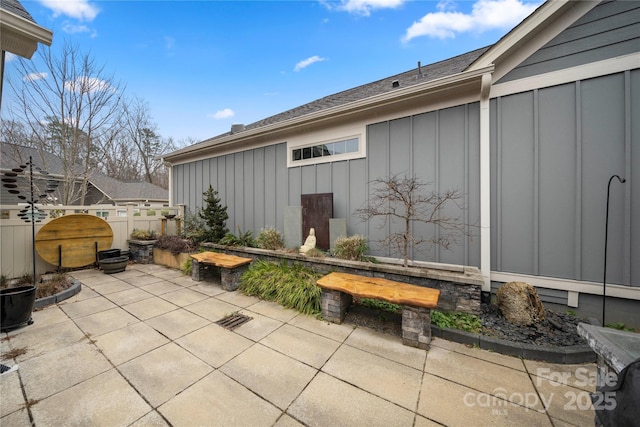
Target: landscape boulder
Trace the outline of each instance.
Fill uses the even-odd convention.
[[[529,284],[522,282],[509,282],[498,289],[496,293],[497,297],[497,303],[504,317],[511,323],[521,326],[526,326],[543,321],[545,318],[545,312],[544,307],[535,288]]]

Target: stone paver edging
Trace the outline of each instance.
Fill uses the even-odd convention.
[[[432,323],[431,328],[432,337],[438,337],[443,339],[460,343],[472,345],[486,350],[531,360],[535,360],[561,364],[575,364],[595,362],[596,356],[592,349],[587,345],[578,345],[562,347],[556,347],[542,346],[524,343],[520,343],[498,338],[467,332],[461,330],[446,328],[440,328]]]
[[[79,293],[82,285],[81,282],[76,279],[72,278],[72,286],[56,294],[46,297],[35,300],[34,309],[38,309],[53,304],[60,302],[69,298]]]

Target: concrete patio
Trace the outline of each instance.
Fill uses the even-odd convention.
[[[9,365],[19,363],[19,370],[0,376],[0,426],[284,426],[486,426],[593,426],[594,414],[587,394],[595,387],[595,365],[555,365],[510,357],[434,338],[430,352],[403,346],[400,338],[347,324],[334,325],[237,292],[226,292],[214,283],[196,282],[176,271],[158,265],[129,265],[126,272],[110,275],[91,269],[72,273],[84,284],[81,292],[71,299],[34,313],[35,324],[2,335],[1,353],[16,357],[2,362]],[[231,331],[213,323],[235,312],[250,316],[251,320]]]

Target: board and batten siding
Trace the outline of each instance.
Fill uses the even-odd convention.
[[[509,272],[594,282],[603,281],[604,240],[607,186],[610,177],[615,174],[627,179],[626,184],[612,181],[610,197],[607,282],[631,286],[640,286],[640,174],[631,172],[640,170],[640,83],[640,70],[635,70],[494,98],[490,103],[491,139],[491,183],[492,271]]]
[[[464,210],[451,207],[447,213],[467,224],[474,239],[461,239],[460,244],[447,250],[425,246],[422,251],[412,251],[413,259],[480,266],[479,231],[476,226],[479,222],[479,103],[465,105],[367,125],[367,157],[363,158],[287,168],[287,149],[286,142],[173,166],[173,200],[178,204],[185,204],[192,214],[202,205],[202,194],[210,184],[218,191],[222,204],[227,206],[229,217],[227,227],[237,235],[238,227],[244,232],[251,229],[256,236],[263,227],[272,226],[284,231],[284,211],[287,206],[301,206],[301,194],[334,193],[334,218],[347,218],[348,235],[360,234],[369,237],[372,255],[380,256],[398,256],[374,242],[384,239],[390,229],[398,230],[398,223],[379,230],[380,221],[364,222],[353,214],[366,203],[368,195],[374,190],[369,181],[395,174],[413,175],[432,185],[429,189],[440,191],[459,188],[464,194]],[[434,234],[433,226],[416,225],[413,232],[420,237]]]
[[[501,83],[578,66],[638,52],[640,44],[640,1],[604,1],[581,18],[499,80],[497,83]]]

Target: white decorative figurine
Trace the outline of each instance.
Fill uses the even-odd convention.
[[[309,235],[306,239],[303,245],[303,246],[300,247],[299,252],[303,254],[307,253],[310,250],[315,248],[316,246],[316,241],[315,232],[314,228],[310,228]]]

